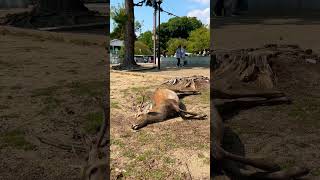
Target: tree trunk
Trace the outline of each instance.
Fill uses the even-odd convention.
[[[127,18],[128,19],[125,26],[125,55],[123,65],[125,68],[129,69],[137,65],[135,61],[134,60],[134,41],[135,37],[134,26],[134,4],[133,0],[126,0],[125,2],[125,6]]]

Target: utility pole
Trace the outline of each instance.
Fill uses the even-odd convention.
[[[158,17],[158,70],[160,70],[160,60],[161,56],[160,41],[160,18],[161,10],[160,6],[162,2],[162,0],[157,0],[158,2],[158,14],[159,12]]]
[[[156,32],[156,19],[157,9],[155,5],[156,5],[156,0],[153,0],[154,12],[153,27],[153,34],[154,40],[153,38],[154,43],[153,41],[154,53],[154,64],[158,63],[156,61],[156,41],[157,37]]]

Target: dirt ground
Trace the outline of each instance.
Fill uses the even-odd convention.
[[[105,76],[105,61],[107,57],[105,47],[105,36],[84,35],[40,32],[6,27],[0,27],[0,104],[0,179],[6,180],[23,179],[41,180],[46,179],[80,179],[80,168],[85,161],[86,152],[72,151],[65,150],[41,143],[37,137],[44,138],[64,144],[86,147],[82,142],[80,137],[85,134],[89,135],[95,133],[97,126],[102,120],[102,110],[91,98],[102,96]]]
[[[134,115],[137,111],[133,109],[141,100],[143,95],[149,96],[159,84],[173,77],[199,75],[209,77],[209,68],[186,68],[184,69],[168,69],[158,72],[157,70],[149,72],[123,72],[111,71],[111,78],[111,157],[112,179],[114,179],[121,174],[127,179],[187,179],[191,177],[194,179],[209,179],[210,169],[210,162],[209,153],[210,153],[209,120],[197,121],[183,121],[180,117],[163,122],[150,125],[137,132],[131,131],[131,126],[134,122]],[[187,97],[183,100],[188,110],[194,112],[200,112],[209,115],[209,91],[208,91],[199,96],[191,96]]]
[[[320,64],[310,64],[293,59],[288,59],[277,63],[277,65],[274,70],[278,77],[278,81],[277,88],[291,98],[294,104],[289,105],[281,105],[269,107],[257,107],[249,110],[243,111],[226,122],[227,126],[232,128],[240,138],[244,147],[247,156],[259,156],[266,157],[278,163],[284,168],[291,167],[295,165],[308,167],[312,170],[307,179],[320,179],[320,164],[318,160],[320,157],[320,129]],[[258,19],[235,18],[226,20],[216,19],[214,38],[213,38],[216,49],[236,49],[260,47],[267,43],[290,44],[296,44],[304,49],[311,48],[315,52],[320,53],[320,48],[319,44],[320,38],[318,35],[320,31],[319,19],[297,18],[285,19],[281,18],[265,19]]]

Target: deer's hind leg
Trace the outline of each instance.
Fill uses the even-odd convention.
[[[201,115],[197,113],[191,112],[186,111],[186,108],[184,104],[182,103],[180,103],[179,106],[178,112],[179,116],[185,120],[193,119],[196,120],[203,120],[207,118],[207,115]]]

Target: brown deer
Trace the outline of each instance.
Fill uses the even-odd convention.
[[[206,119],[207,115],[199,115],[199,114],[186,111],[186,109],[183,103],[181,102],[179,97],[188,95],[199,94],[199,93],[195,91],[181,92],[178,94],[175,92],[171,90],[164,88],[157,88],[152,97],[153,105],[150,111],[144,114],[140,114],[137,118],[137,122],[133,125],[132,124],[132,129],[137,130],[146,126],[149,124],[151,124],[164,121],[170,118],[176,117],[179,116],[183,118],[184,119]]]

